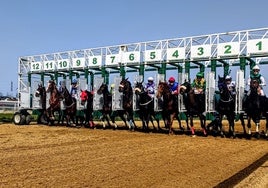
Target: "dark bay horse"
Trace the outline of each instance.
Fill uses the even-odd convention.
[[[258,138],[260,137],[259,130],[260,122],[262,115],[263,111],[264,112],[266,117],[266,102],[267,100],[265,96],[260,96],[258,92],[259,85],[259,81],[256,79],[251,79],[250,86],[250,92],[246,97],[243,104],[246,113],[248,118],[247,117],[248,122],[247,124],[248,130],[248,134],[250,138],[252,133],[251,130],[251,119],[256,125],[256,137]]]
[[[169,130],[169,134],[174,134],[172,125],[174,120],[174,119],[178,117],[178,103],[175,102],[177,101],[175,97],[171,92],[168,83],[164,82],[159,82],[157,90],[156,97],[159,98],[163,97],[163,104],[162,117],[164,121],[166,126]]]
[[[139,110],[138,111],[139,116],[142,121],[142,126],[143,130],[148,131],[149,131],[149,122],[150,120],[153,126],[155,130],[156,128],[153,121],[154,120],[156,120],[158,130],[162,129],[160,127],[159,119],[156,116],[156,114],[154,110],[154,98],[150,97],[147,92],[146,92],[142,82],[136,82],[134,89],[134,90],[136,97],[136,102],[138,106]]]
[[[99,88],[98,87],[97,93],[98,95],[102,95],[103,97],[103,103],[102,110],[100,111],[102,114],[102,118],[101,118],[103,126],[104,129],[106,126],[105,121],[107,122],[109,127],[111,127],[112,124],[113,123],[115,130],[117,127],[117,126],[115,122],[115,118],[112,113],[112,94],[109,92],[108,85],[104,83],[103,82]],[[126,120],[124,119],[123,120],[126,124]],[[112,120],[112,123],[111,122]]]
[[[50,93],[49,103],[49,107],[47,108],[46,113],[48,121],[48,124],[54,125],[55,118],[54,113],[55,112],[59,112],[59,114],[61,113],[60,104],[60,94],[56,86],[56,84],[54,80],[50,80],[48,83],[48,85],[46,91],[48,93]]]
[[[119,92],[122,92],[123,94],[123,111],[117,112],[122,115],[120,115],[121,119],[122,117],[126,119],[127,120],[126,124],[127,123],[129,129],[132,130],[136,127],[133,116],[134,116],[133,105],[133,89],[130,82],[127,77],[127,79],[122,79],[119,85]]]
[[[84,126],[87,127],[93,128],[94,127],[93,116],[93,92],[91,92],[87,90],[81,90],[80,97],[80,103],[83,107],[84,105],[84,109],[82,110],[84,115]]]
[[[71,120],[73,124],[77,125],[76,114],[77,110],[76,105],[76,100],[72,97],[70,93],[66,87],[62,87],[62,89],[60,93],[60,98],[62,99],[65,106],[65,110],[64,108],[63,113],[64,117],[65,115],[67,126],[71,126]]]
[[[230,90],[229,90],[224,77],[220,77],[219,75],[218,80],[219,98],[219,99],[216,104],[216,111],[219,113],[218,122],[219,127],[221,136],[224,137],[225,135],[222,126],[222,120],[224,115],[226,115],[229,125],[229,136],[235,138],[234,124],[235,118],[235,95],[232,94]]]
[[[193,122],[193,118],[196,114],[199,118],[201,127],[203,131],[204,136],[207,136],[206,125],[206,118],[204,114],[203,114],[205,111],[205,95],[203,94],[195,94],[194,91],[189,82],[184,82],[180,87],[180,94],[182,94],[185,107],[186,107],[186,113],[189,118],[190,118],[191,132],[191,133],[194,138],[195,134],[195,131]]]

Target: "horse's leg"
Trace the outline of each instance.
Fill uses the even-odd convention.
[[[169,131],[169,133],[172,134],[174,134],[173,127],[172,127],[174,119],[177,114],[178,113],[172,113],[170,116],[170,123],[169,128],[170,126]],[[177,117],[178,119],[178,116]]]
[[[200,117],[200,121],[201,127],[203,131],[204,136],[207,136],[207,132],[205,124],[206,124],[206,117],[202,114],[200,114],[199,119]]]
[[[229,114],[227,118],[229,123],[229,133],[230,137],[236,138],[234,137],[236,137],[234,127],[234,118],[235,120],[234,114]]]
[[[243,133],[245,137],[247,135],[245,123],[244,118],[244,114],[242,113],[239,114],[239,119],[243,128]]]
[[[179,129],[183,131],[184,131],[184,127],[182,125],[180,115],[179,113],[176,113],[176,118],[178,122],[179,126]]]
[[[118,126],[115,121],[115,117],[118,116],[118,112],[116,111],[112,111],[110,117],[114,127],[114,129],[117,129]]]
[[[193,137],[197,136],[195,135],[195,131],[193,121],[193,115],[188,116],[190,117],[190,121],[191,131],[192,138]]]
[[[249,138],[251,138],[251,132],[252,134],[251,129],[251,117],[249,116],[248,115],[247,120],[248,134]]]

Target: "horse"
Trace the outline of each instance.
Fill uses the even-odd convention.
[[[105,119],[107,122],[109,127],[111,127],[111,122],[112,120],[115,130],[117,127],[117,126],[115,122],[115,117],[113,116],[111,116],[113,112],[112,111],[112,94],[109,92],[108,85],[104,83],[102,83],[98,89],[97,92],[98,95],[103,95],[103,103],[102,110],[100,112],[102,113],[102,117],[101,119],[103,127],[104,128],[106,127],[105,123]]]
[[[118,110],[119,115],[122,119],[126,119],[127,120],[126,122],[129,129],[130,130],[134,130],[135,126],[136,127],[133,116],[134,116],[133,105],[133,90],[130,82],[127,77],[126,79],[123,78],[120,82],[118,91],[122,93],[123,93],[123,110],[119,111]]]
[[[155,130],[158,129],[158,130],[162,129],[160,127],[159,119],[156,116],[156,114],[154,110],[154,98],[149,96],[144,87],[142,83],[143,82],[136,82],[134,89],[134,90],[136,97],[136,102],[138,106],[139,110],[138,112],[139,116],[142,121],[142,128],[147,131],[149,130],[149,122],[150,120]],[[153,120],[154,118],[157,122],[157,129],[154,124]]]
[[[229,136],[234,138],[236,137],[234,129],[235,113],[235,97],[228,88],[228,86],[225,81],[225,78],[223,77],[218,76],[218,83],[219,95],[219,99],[216,103],[216,111],[218,112],[218,116],[220,117],[217,118],[218,124],[220,130],[220,134],[223,138],[225,135],[222,126],[222,120],[224,115],[226,115],[229,125]]]
[[[156,97],[159,99],[159,98],[163,97],[163,104],[162,117],[164,121],[165,125],[169,130],[169,134],[173,134],[174,133],[172,125],[175,118],[178,117],[179,112],[178,111],[178,103],[175,101],[177,101],[175,97],[177,96],[173,95],[172,94],[169,85],[165,82],[159,82],[157,89]],[[181,128],[181,123],[180,126]]]
[[[76,114],[77,110],[76,105],[76,101],[72,96],[66,87],[62,87],[60,94],[60,99],[62,99],[65,106],[65,110],[64,108],[63,113],[64,117],[65,115],[67,126],[71,126],[71,121],[77,126]]]
[[[194,115],[197,115],[199,118],[201,127],[203,131],[204,136],[207,136],[206,125],[205,126],[206,118],[204,114],[203,114],[205,111],[205,95],[203,94],[196,94],[195,95],[194,90],[189,82],[184,82],[180,87],[180,94],[184,96],[183,97],[184,104],[186,108],[186,113],[187,115],[190,119],[191,133],[194,138],[195,136],[195,131],[194,127],[193,120]]]
[[[83,111],[84,117],[85,123],[84,121],[84,126],[87,127],[93,128],[94,127],[93,116],[93,92],[91,92],[87,90],[81,90],[80,95],[80,104],[85,107]]]
[[[60,104],[60,94],[56,86],[56,84],[54,80],[50,80],[46,89],[46,92],[49,93],[50,93],[49,103],[49,107],[47,108],[46,113],[48,124],[54,125],[55,118],[54,113],[55,112],[59,112],[59,114],[61,113]]]
[[[252,119],[256,126],[256,137],[259,138],[260,138],[259,129],[261,117],[263,113],[264,112],[267,118],[266,111],[266,102],[267,100],[265,96],[260,96],[258,92],[259,85],[259,81],[256,79],[251,79],[250,86],[250,93],[246,95],[246,97],[243,103],[244,108],[247,115],[247,119],[248,135],[250,139],[251,137],[252,132],[251,129],[251,121]]]

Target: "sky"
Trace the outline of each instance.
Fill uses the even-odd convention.
[[[268,1],[264,0],[244,1],[246,0],[205,0],[201,1],[189,0],[185,1],[175,0],[134,0],[132,1],[120,0],[23,0],[0,0],[0,52],[1,56],[0,65],[0,94],[5,95],[16,95],[18,82],[18,57],[82,49],[101,47],[124,44],[193,36],[261,28],[268,27],[268,17],[267,13]],[[10,86],[13,81],[13,88]]]

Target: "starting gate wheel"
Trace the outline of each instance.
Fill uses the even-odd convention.
[[[13,121],[15,125],[21,125],[25,124],[26,116],[22,114],[21,114],[18,112],[16,112],[13,117]]]
[[[25,124],[28,125],[29,125],[32,119],[31,115],[27,115],[25,120]]]

